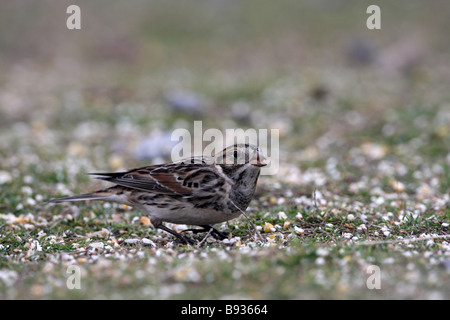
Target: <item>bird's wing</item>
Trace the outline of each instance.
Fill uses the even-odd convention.
[[[176,194],[186,196],[194,195],[199,190],[207,191],[208,187],[214,184],[218,179],[222,179],[210,166],[203,163],[198,164],[186,163],[172,163],[165,165],[158,165],[139,168],[125,172],[113,173],[92,173],[95,175],[100,175],[99,179],[111,182],[124,187],[155,193],[164,194]]]

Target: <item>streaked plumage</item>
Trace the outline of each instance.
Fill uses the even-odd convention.
[[[159,165],[155,165],[138,168],[126,172],[108,173],[94,173],[100,179],[113,183],[112,187],[89,193],[51,200],[52,204],[67,201],[94,200],[113,201],[131,206],[149,215],[150,220],[154,227],[164,230],[176,236],[186,242],[193,243],[189,239],[164,226],[163,222],[201,226],[206,231],[210,230],[210,225],[230,220],[239,216],[248,206],[253,196],[260,171],[260,167],[264,166],[264,157],[256,146],[245,144],[238,144],[230,146],[217,154],[213,158],[195,157],[177,162]],[[223,239],[223,234],[212,227],[212,235]]]

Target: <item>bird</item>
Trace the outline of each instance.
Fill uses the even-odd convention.
[[[233,144],[220,151],[212,157],[204,156],[188,158],[170,163],[140,167],[125,172],[103,173],[89,173],[97,178],[114,184],[110,187],[92,192],[49,200],[49,203],[55,203],[90,200],[97,200],[114,202],[130,206],[149,216],[152,225],[171,234],[183,243],[191,245],[195,244],[194,240],[167,227],[163,223],[183,224],[195,226],[200,226],[201,229],[187,229],[195,233],[208,231],[214,238],[222,240],[228,236],[211,225],[235,219],[244,213],[253,198],[261,168],[266,165],[266,158],[258,146],[251,144]]]

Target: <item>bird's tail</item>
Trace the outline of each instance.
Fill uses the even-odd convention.
[[[88,193],[81,194],[72,196],[53,199],[48,201],[48,203],[54,203],[69,202],[76,201],[97,200],[111,200],[111,193],[107,191],[103,190],[99,191]]]

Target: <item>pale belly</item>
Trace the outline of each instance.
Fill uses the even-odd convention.
[[[145,211],[149,214],[151,218],[156,218],[163,222],[168,222],[177,224],[200,225],[209,225],[224,222],[236,218],[241,214],[239,211],[235,213],[227,213],[221,212],[214,210],[209,209],[187,208],[188,207],[172,210],[167,208],[163,208],[153,207],[146,206]]]
[[[148,215],[152,221],[167,222],[178,224],[197,225],[211,225],[235,219],[241,215],[241,211],[236,207],[236,209],[232,211],[229,209],[230,205],[223,204],[218,206],[219,210],[216,210],[212,208],[196,208],[190,203],[186,201],[175,201],[162,203],[162,202],[157,205],[144,204],[138,201],[129,201],[129,195],[124,194],[120,196],[113,195],[108,200],[128,205],[133,207]]]

